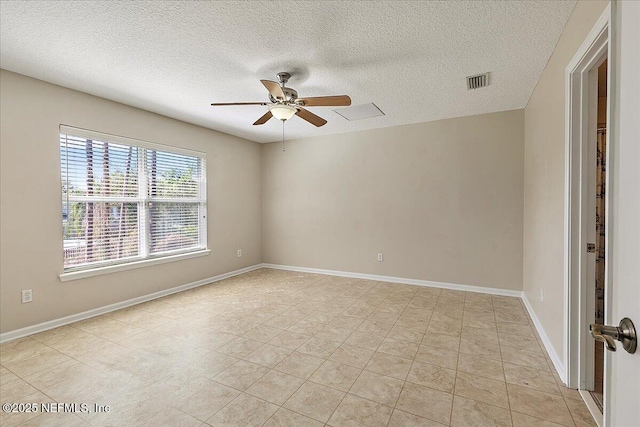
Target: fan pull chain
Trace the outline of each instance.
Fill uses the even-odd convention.
[[[282,151],[285,152],[284,134],[284,128],[285,122],[283,119],[282,124]]]

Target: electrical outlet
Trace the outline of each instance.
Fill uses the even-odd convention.
[[[543,303],[544,301],[544,289],[540,289],[540,302]]]
[[[378,262],[382,262],[383,260],[383,253],[378,253],[378,254],[377,258]]]
[[[243,250],[239,249],[237,251],[237,257],[239,257],[237,258],[242,257],[242,251]]]
[[[33,301],[33,294],[32,289],[28,289],[26,290],[22,290],[22,303],[28,303]]]

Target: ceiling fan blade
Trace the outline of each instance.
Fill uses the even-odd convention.
[[[267,122],[272,116],[272,115],[271,111],[267,111],[264,115],[260,117],[257,121],[252,124],[254,125],[261,125]]]
[[[284,93],[282,89],[278,83],[273,81],[267,80],[260,80],[262,83],[267,89],[271,95],[275,98],[284,99],[285,97]]]
[[[297,109],[296,115],[309,122],[317,127],[320,127],[326,124],[327,122],[326,120],[303,108],[299,107]]]
[[[268,103],[264,102],[239,102],[235,103],[212,103],[211,106],[228,106],[247,105],[262,105],[260,106],[268,105]]]
[[[340,95],[338,96],[326,96],[318,97],[298,98],[296,102],[302,106],[308,107],[311,106],[347,106],[351,105],[351,100],[349,96],[345,95]]]

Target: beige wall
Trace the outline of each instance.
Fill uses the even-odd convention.
[[[264,262],[270,263],[391,276],[514,290],[522,290],[523,147],[524,115],[522,110],[512,111],[286,142],[286,153],[279,142],[262,146],[263,237]],[[384,252],[384,262],[377,262],[377,252]]]
[[[565,145],[565,69],[608,3],[604,1],[579,1],[525,109],[525,144],[523,284],[525,293],[559,357],[563,359],[564,285],[564,191]],[[539,301],[540,289],[544,289],[544,304]]]
[[[0,269],[1,331],[5,332],[199,280],[262,262],[261,221],[260,148],[258,144],[40,81],[2,70],[0,76],[1,103],[0,108],[1,137],[0,142],[1,172],[0,202],[1,246]],[[68,125],[206,152],[208,189],[208,245],[212,252],[208,256],[62,283],[57,277],[62,271],[62,239],[59,149],[59,124]],[[34,302],[27,304],[20,304],[20,289],[33,288]],[[236,258],[236,250],[242,248],[243,258]]]

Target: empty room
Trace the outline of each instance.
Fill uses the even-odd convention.
[[[640,2],[627,0],[331,1],[0,1],[0,426],[364,426],[563,426],[632,427],[640,424],[640,360],[634,323],[640,322],[640,119]]]

